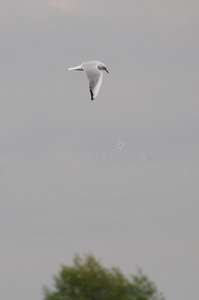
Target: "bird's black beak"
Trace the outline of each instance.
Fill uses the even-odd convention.
[[[109,74],[109,72],[106,67],[105,71]]]

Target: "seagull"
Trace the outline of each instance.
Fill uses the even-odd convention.
[[[89,81],[89,88],[91,96],[91,100],[94,100],[96,97],[100,89],[102,82],[103,73],[99,70],[105,70],[108,74],[109,72],[105,64],[101,62],[97,61],[90,61],[82,63],[82,64],[72,68],[68,68],[68,70],[74,70],[81,71],[85,71],[87,77]]]

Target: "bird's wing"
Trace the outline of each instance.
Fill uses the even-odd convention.
[[[84,70],[82,66],[83,65],[80,65],[75,67],[69,68],[67,69],[69,70],[74,70],[83,71]]]
[[[98,93],[102,83],[103,74],[99,70],[97,67],[98,66],[90,67],[86,67],[85,65],[84,70],[89,81],[89,88],[91,96],[91,100],[94,100],[96,97]]]

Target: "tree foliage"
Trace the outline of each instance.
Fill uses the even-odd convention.
[[[54,289],[44,288],[44,300],[164,300],[164,297],[157,290],[156,285],[152,282],[139,270],[136,275],[131,275],[130,278],[125,277],[118,268],[114,268],[108,269],[104,267],[91,255],[87,255],[82,258],[80,256],[76,255],[73,262],[73,266],[68,267],[63,265],[60,272],[57,276],[54,276]]]

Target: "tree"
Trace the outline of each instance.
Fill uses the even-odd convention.
[[[54,276],[54,290],[44,287],[44,300],[164,300],[162,294],[158,292],[156,285],[152,282],[139,270],[136,275],[131,275],[130,278],[125,277],[118,268],[114,268],[108,269],[104,267],[91,255],[85,255],[82,259],[80,256],[76,255],[73,261],[73,267],[63,266],[58,276]]]

